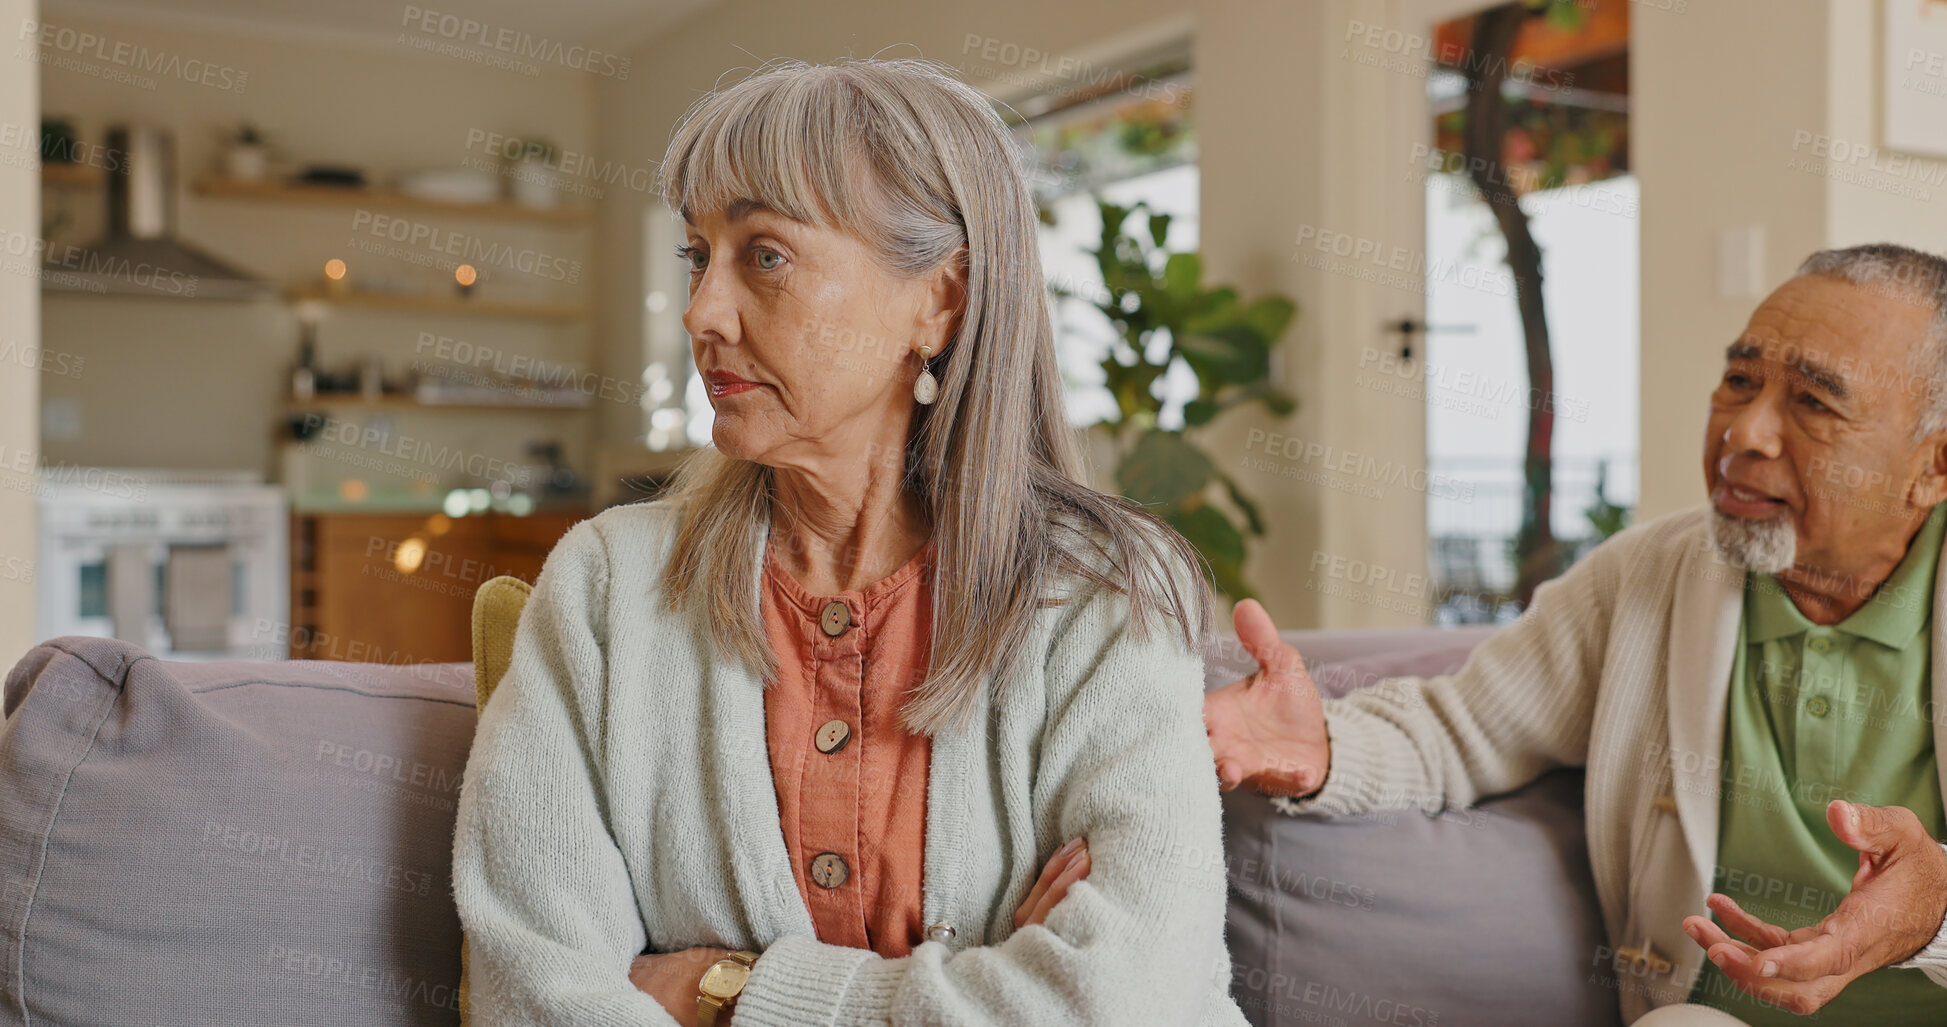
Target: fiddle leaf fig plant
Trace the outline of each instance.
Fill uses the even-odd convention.
[[[1097,198],[1103,229],[1095,255],[1105,287],[1105,293],[1086,297],[1057,289],[1064,300],[1086,302],[1107,317],[1117,333],[1101,363],[1118,411],[1100,423],[1116,449],[1115,481],[1122,494],[1154,510],[1192,543],[1208,563],[1217,590],[1236,600],[1255,594],[1244,576],[1247,536],[1261,536],[1265,529],[1259,509],[1231,475],[1185,434],[1237,406],[1258,403],[1280,418],[1294,411],[1297,403],[1271,381],[1270,354],[1297,312],[1292,300],[1274,293],[1245,303],[1233,287],[1205,287],[1201,257],[1195,252],[1171,252],[1165,248],[1171,217],[1139,203],[1126,208]],[[1182,427],[1163,428],[1159,422],[1165,403],[1158,382],[1179,362],[1195,376],[1196,394],[1182,405]]]

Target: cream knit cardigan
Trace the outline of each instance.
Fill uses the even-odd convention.
[[[734,1016],[735,1027],[898,1024],[1116,1025],[1245,1024],[1233,1000],[1223,930],[1226,898],[1219,797],[1212,754],[1202,727],[1200,659],[1163,623],[1134,638],[1122,597],[1074,586],[1070,603],[1040,612],[1028,654],[1004,704],[984,704],[971,732],[935,737],[927,782],[923,878],[924,921],[953,928],[899,959],[819,942],[792,874],[769,768],[760,679],[718,656],[697,616],[666,611],[661,582],[677,519],[666,505],[645,503],[612,508],[572,528],[551,552],[518,624],[510,668],[480,718],[458,805],[452,888],[469,942],[472,1022],[478,1027],[512,1024],[649,1025],[673,1023],[659,1004],[628,982],[633,956],[709,945],[761,952]],[[1014,931],[1011,917],[1054,848],[1076,835],[1088,839],[1093,867],[1041,924]]]
[[[1479,645],[1456,674],[1429,679],[1395,678],[1326,704],[1332,763],[1321,793],[1306,801],[1271,800],[1286,812],[1343,814],[1381,808],[1438,809],[1513,790],[1554,767],[1584,766],[1587,841],[1610,950],[1588,954],[1591,973],[1618,969],[1622,1013],[1631,1022],[1656,1006],[1684,1001],[1702,964],[1703,952],[1680,929],[1684,915],[1704,915],[1716,861],[1723,730],[1746,575],[1716,558],[1705,536],[1707,508],[1698,507],[1631,528],[1598,547],[1557,579],[1539,587],[1529,612]],[[1936,576],[1931,672],[1935,711],[1947,711],[1947,634],[1942,631],[1947,568]],[[1900,967],[1919,967],[1938,983],[1947,984],[1946,925],[1932,943]],[[1947,753],[1947,716],[1933,718],[1937,752]]]

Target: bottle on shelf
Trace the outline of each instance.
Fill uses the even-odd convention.
[[[291,398],[300,401],[308,401],[314,397],[316,385],[314,324],[307,319],[301,321],[302,328],[298,359],[292,369],[291,388]]]

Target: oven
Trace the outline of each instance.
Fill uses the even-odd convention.
[[[112,637],[130,641],[159,658],[175,660],[284,660],[283,628],[288,616],[287,502],[281,489],[248,472],[54,466],[41,468],[36,482],[39,513],[38,632],[43,639],[66,635]]]

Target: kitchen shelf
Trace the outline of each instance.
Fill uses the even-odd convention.
[[[54,163],[42,162],[41,167],[41,180],[44,187],[68,189],[81,189],[99,187],[105,180],[105,172],[97,166],[74,163]]]
[[[589,211],[586,206],[566,205],[551,208],[535,208],[508,202],[468,203],[431,200],[396,192],[365,187],[338,186],[273,180],[247,181],[218,177],[205,177],[195,183],[196,194],[211,197],[262,202],[350,207],[381,207],[394,210],[466,215],[564,225],[580,225],[588,221]]]
[[[571,321],[584,320],[588,314],[586,308],[576,304],[553,304],[462,298],[455,296],[351,292],[336,294],[317,289],[300,289],[286,293],[289,302],[318,302],[344,307],[440,314],[509,317],[542,320]]]
[[[365,399],[358,395],[327,394],[309,400],[287,399],[286,404],[287,412],[298,412],[323,408],[353,408],[379,410],[438,410],[493,411],[516,410],[573,412],[586,411],[592,408],[592,401],[575,404],[520,402],[425,402],[409,396],[391,395],[374,400]]]

